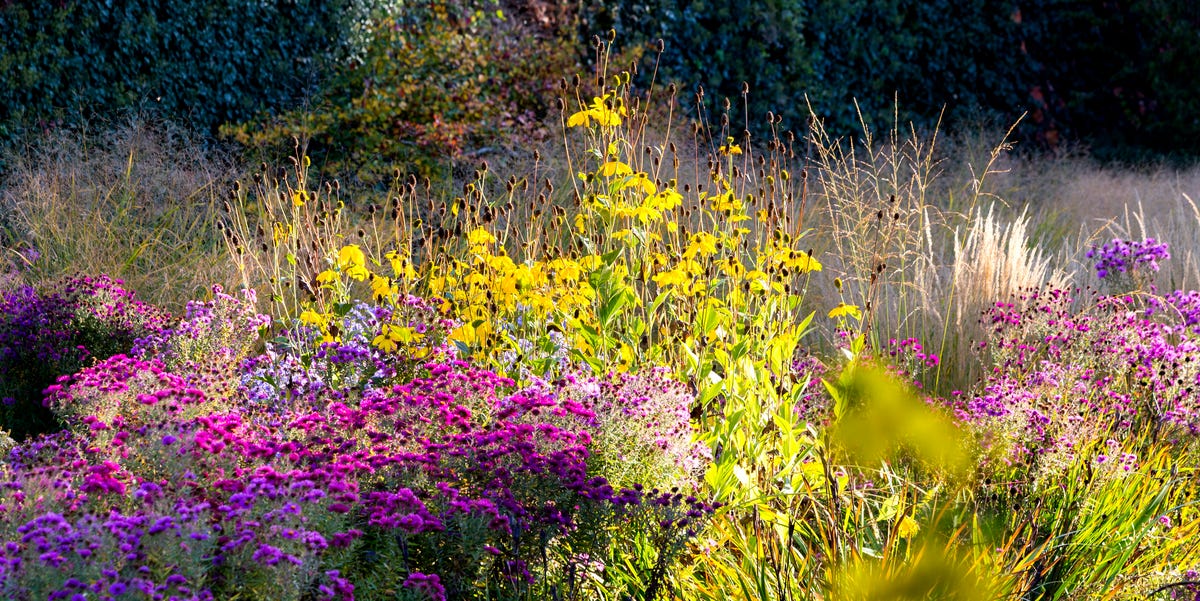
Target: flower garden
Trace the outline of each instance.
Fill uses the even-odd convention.
[[[536,158],[529,173],[496,173],[483,161],[455,195],[441,196],[397,172],[386,194],[365,202],[316,177],[302,152],[283,170],[263,168],[222,197],[216,224],[236,282],[223,282],[176,314],[141,300],[122,282],[98,273],[7,287],[0,298],[0,420],[9,434],[0,468],[0,596],[16,600],[873,599],[1189,599],[1200,594],[1200,517],[1196,470],[1200,462],[1200,291],[1156,288],[1158,271],[1173,261],[1168,243],[1149,237],[1096,239],[1073,274],[1014,231],[1024,217],[998,227],[977,185],[968,207],[942,211],[925,197],[929,150],[896,137],[854,150],[814,129],[806,141],[781,132],[759,141],[721,121],[696,125],[687,144],[655,127],[652,102],[675,102],[675,87],[639,89],[625,73],[562,88],[560,156]]]

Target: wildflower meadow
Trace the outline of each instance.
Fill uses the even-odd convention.
[[[123,142],[86,148],[58,142],[43,156],[12,162],[0,205],[5,244],[0,273],[0,597],[15,600],[546,600],[1191,599],[1200,596],[1200,214],[1184,181],[1157,213],[1131,202],[1122,217],[1093,221],[1020,204],[1022,164],[1003,133],[967,164],[964,140],[894,122],[849,138],[831,135],[815,113],[806,128],[784,128],[778,115],[749,116],[747,97],[712,99],[628,68],[614,35],[594,40],[592,70],[560,74],[538,135],[522,136],[506,160],[460,154],[439,178],[437,159],[387,167],[421,149],[380,146],[359,178],[343,170],[355,155],[318,163],[299,134],[285,156],[237,172],[230,160],[181,155],[168,127],[129,128]],[[356,98],[351,112],[326,114],[312,145],[371,130],[374,105]],[[287,113],[276,122],[230,126],[246,140],[289,125]],[[395,20],[377,44],[407,44],[410,24]],[[79,226],[69,215],[106,215],[111,228]],[[476,100],[470,107],[491,119],[504,107]],[[468,79],[484,95],[507,80]],[[453,133],[461,144],[498,123]],[[469,46],[463,60],[484,61],[487,53]],[[499,127],[532,120],[506,112]]]

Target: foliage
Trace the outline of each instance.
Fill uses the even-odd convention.
[[[160,331],[168,326],[169,314],[134,298],[134,293],[123,288],[122,282],[103,276],[95,278],[80,275],[41,290],[26,286],[0,296],[0,413],[3,417],[3,427],[20,439],[57,430],[57,423],[42,403],[42,390],[53,383],[59,375],[71,373],[95,359],[101,359],[130,350],[138,338]]]
[[[895,99],[919,128],[931,129],[941,121],[957,125],[982,118],[1011,123],[1026,112],[1031,116],[1018,133],[1029,148],[1058,149],[1070,142],[1088,142],[1106,158],[1196,152],[1194,57],[1185,51],[1197,21],[1189,3],[1176,0],[1152,2],[1109,2],[1100,7],[1059,0],[1016,3],[895,0],[874,3],[855,0],[782,0],[751,4],[717,0],[682,2],[631,0],[585,3],[581,28],[588,34],[615,28],[629,43],[654,45],[657,38],[665,41],[658,74],[689,88],[700,83],[706,91],[709,113],[723,97],[741,101],[744,82],[749,84],[747,127],[761,132],[768,110],[783,118],[784,126],[800,132],[811,108],[835,136],[855,134],[861,117],[874,126],[890,122]],[[735,123],[743,123],[740,106]]]
[[[292,137],[298,137],[323,173],[345,176],[371,184],[388,183],[395,169],[425,177],[446,178],[453,160],[499,151],[506,147],[530,147],[546,137],[543,122],[550,106],[550,93],[563,73],[573,70],[578,51],[568,40],[555,38],[554,24],[524,26],[493,1],[439,0],[422,2],[387,11],[371,21],[362,56],[339,67],[311,106],[224,129],[226,136],[277,157],[293,152]]]
[[[75,122],[94,113],[129,108],[146,108],[210,131],[228,121],[246,118],[265,108],[286,106],[313,92],[316,70],[329,60],[350,53],[357,22],[371,10],[367,1],[265,3],[247,0],[112,3],[95,0],[72,0],[52,3],[6,2],[0,5],[0,28],[7,32],[0,48],[0,138],[8,138],[26,126],[40,130],[57,121]]]

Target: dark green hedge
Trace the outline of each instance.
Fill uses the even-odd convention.
[[[585,0],[583,28],[590,34],[615,28],[624,44],[666,42],[659,74],[688,87],[703,84],[713,109],[724,95],[739,104],[742,81],[750,83],[750,122],[763,123],[768,109],[785,117],[785,125],[799,129],[808,115],[805,97],[834,133],[849,134],[859,130],[853,99],[857,98],[868,121],[881,128],[892,124],[893,99],[898,97],[902,118],[930,128],[945,108],[948,122],[983,119],[1010,123],[1026,112],[1031,114],[1020,131],[1028,146],[1054,148],[1068,141],[1086,142],[1103,155],[1200,153],[1200,51],[1200,5],[1190,0],[1029,0],[1019,2],[980,0],[643,0]],[[734,110],[734,124],[743,122],[741,109]]]
[[[25,127],[60,121],[72,122],[96,109],[110,111],[127,107],[149,109],[209,131],[221,123],[248,118],[264,108],[286,105],[312,93],[318,65],[349,50],[355,15],[366,9],[364,0],[0,0],[0,140]]]

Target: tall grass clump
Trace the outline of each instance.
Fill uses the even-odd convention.
[[[17,262],[24,283],[39,284],[79,272],[108,275],[120,279],[149,302],[178,310],[190,299],[203,295],[213,280],[224,282],[229,275],[216,219],[220,191],[234,174],[234,164],[169,124],[132,118],[101,132],[58,130],[24,147],[13,147],[0,193],[0,221],[7,259]]]
[[[1036,259],[1021,215],[1008,225],[994,207],[1003,201],[990,191],[989,181],[1008,147],[1004,143],[979,156],[985,163],[967,167],[965,181],[938,146],[938,131],[926,136],[914,130],[902,134],[897,123],[880,139],[866,122],[858,140],[830,138],[815,116],[810,141],[818,211],[816,231],[838,286],[823,285],[824,294],[863,308],[854,332],[865,335],[873,349],[896,355],[902,347],[920,346],[922,369],[928,376],[923,383],[937,386],[940,392],[965,385],[971,376],[968,364],[960,362],[972,339],[981,340],[981,332],[973,331],[979,312],[995,299],[1048,277],[1044,259]]]

